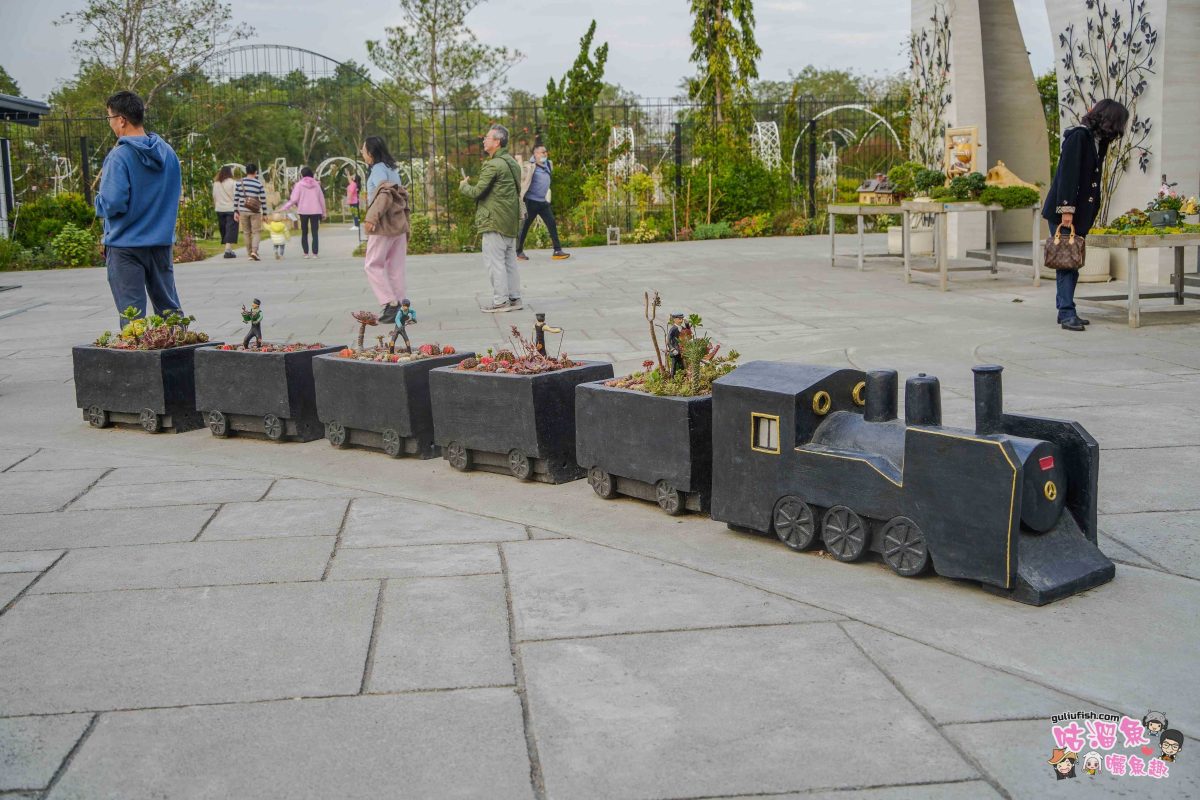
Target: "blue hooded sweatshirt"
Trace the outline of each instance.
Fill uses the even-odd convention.
[[[145,136],[127,136],[119,138],[116,145],[105,158],[99,190],[94,203],[97,216],[104,219],[105,245],[115,247],[138,247],[172,245],[174,241],[176,221],[181,193],[180,163],[173,149],[158,135],[150,133]]]

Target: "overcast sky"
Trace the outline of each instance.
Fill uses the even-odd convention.
[[[510,72],[511,86],[541,93],[549,76],[560,76],[574,59],[580,39],[593,15],[598,21],[597,41],[611,44],[606,79],[648,98],[673,96],[680,78],[690,72],[690,18],[686,0],[610,0],[593,4],[575,0],[488,0],[468,17],[468,23],[484,42],[518,48],[527,57]],[[764,52],[758,68],[763,79],[781,79],[808,64],[871,73],[903,69],[902,44],[909,28],[909,3],[904,0],[758,0],[755,4],[757,41]],[[314,50],[337,60],[367,61],[363,42],[369,38],[384,38],[384,29],[400,20],[396,0],[232,0],[234,20],[256,28],[251,42],[294,45]],[[83,6],[83,0],[0,0],[0,61],[28,96],[43,99],[56,85],[74,74],[76,65],[69,45],[78,36],[74,29],[54,26],[52,20]],[[1036,73],[1051,67],[1053,54],[1044,0],[1015,0]]]

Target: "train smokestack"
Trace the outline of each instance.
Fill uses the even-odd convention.
[[[980,365],[972,368],[974,376],[976,435],[987,435],[1003,432],[1002,417],[1003,413],[1001,365]]]
[[[866,378],[864,419],[869,422],[887,422],[897,419],[898,373],[894,370],[874,370],[867,373]]]
[[[906,425],[941,426],[940,383],[936,377],[921,373],[906,380],[905,399]]]

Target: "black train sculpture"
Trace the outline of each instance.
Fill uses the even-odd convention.
[[[906,381],[904,422],[897,419],[897,372],[888,370],[871,372],[774,362],[752,362],[717,380],[713,392],[713,470],[712,517],[735,528],[775,533],[786,545],[801,551],[818,542],[839,561],[854,561],[874,551],[899,575],[914,576],[931,566],[938,575],[981,582],[985,589],[1024,603],[1042,605],[1110,581],[1116,568],[1096,547],[1099,444],[1077,423],[1002,412],[1001,366],[975,367],[976,431],[942,427],[938,379],[921,374]]]

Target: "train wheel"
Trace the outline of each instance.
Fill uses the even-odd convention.
[[[657,503],[663,511],[672,516],[677,516],[683,514],[685,510],[685,499],[682,493],[677,490],[664,480],[660,480],[655,485],[655,495]]]
[[[149,408],[143,408],[139,415],[139,424],[147,433],[159,433],[162,429],[162,417]]]
[[[797,497],[788,495],[782,498],[776,503],[772,517],[772,524],[774,531],[780,540],[793,550],[802,551],[810,547],[816,537],[816,520],[811,507]]]
[[[285,434],[285,424],[280,418],[273,414],[266,414],[263,419],[263,429],[267,438],[273,441],[279,441],[283,439]]]
[[[214,410],[207,412],[205,416],[207,424],[212,434],[217,437],[224,438],[229,436],[231,432],[228,420],[222,412]]]
[[[470,452],[461,442],[453,441],[448,444],[446,451],[447,459],[451,467],[460,472],[465,472],[472,469],[472,460]]]
[[[332,421],[326,424],[326,437],[332,447],[343,448],[347,446],[347,432],[345,426],[341,423],[336,421]]]
[[[868,528],[859,515],[847,507],[838,505],[831,508],[827,511],[822,520],[821,528],[825,549],[840,561],[849,562],[858,560],[866,550],[869,538]]]
[[[923,534],[915,522],[905,517],[895,517],[886,524],[883,530],[883,559],[897,574],[907,577],[916,576],[925,570],[929,563],[929,555]]]
[[[605,499],[611,499],[616,496],[615,483],[612,476],[598,467],[594,466],[588,470],[588,482],[598,496]]]
[[[519,451],[515,449],[510,451],[507,458],[508,466],[512,475],[521,481],[530,481],[533,477],[533,465],[527,456]]]
[[[399,458],[403,453],[403,444],[401,438],[396,430],[391,428],[386,428],[381,434],[383,449],[384,453],[393,458]]]
[[[110,426],[111,422],[109,412],[95,405],[87,408],[87,421],[92,427],[99,428],[106,428]]]

